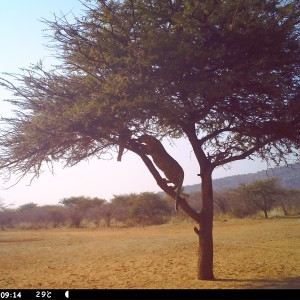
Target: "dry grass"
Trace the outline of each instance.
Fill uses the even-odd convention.
[[[214,226],[215,260],[215,271],[216,281],[196,281],[197,246],[198,242],[192,224],[163,225],[140,228],[64,229],[31,231],[0,231],[0,288],[186,288],[300,288],[300,218],[289,219],[255,220],[231,220],[227,222],[216,222]]]

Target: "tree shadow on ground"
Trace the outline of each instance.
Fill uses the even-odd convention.
[[[277,279],[227,279],[217,278],[216,281],[219,282],[229,282],[244,283],[243,288],[264,289],[299,289],[300,287],[300,276],[296,276],[298,277],[292,277]],[[247,287],[247,282],[249,285],[249,287]]]

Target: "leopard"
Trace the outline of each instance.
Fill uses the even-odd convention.
[[[165,149],[161,142],[155,137],[147,134],[144,134],[137,139],[143,145],[145,145],[144,150],[146,155],[150,155],[152,158],[155,165],[165,174],[166,178],[164,179],[167,184],[171,183],[175,185],[170,187],[174,190],[178,189],[176,192],[175,203],[175,210],[178,211],[178,198],[181,192],[182,187],[184,178],[184,172],[182,168],[176,160],[171,156],[169,154]]]

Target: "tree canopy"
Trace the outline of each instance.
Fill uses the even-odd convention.
[[[299,2],[290,0],[284,5],[276,1],[86,1],[87,10],[84,16],[76,18],[73,24],[68,23],[67,18],[56,17],[54,21],[45,21],[49,26],[62,64],[59,69],[47,71],[40,65],[25,70],[22,75],[11,75],[19,84],[14,84],[6,78],[1,80],[1,84],[14,92],[18,99],[12,101],[20,110],[15,118],[2,120],[11,126],[1,137],[1,166],[23,173],[33,171],[36,175],[43,161],[63,160],[69,165],[73,165],[87,157],[105,155],[117,142],[118,132],[125,127],[130,128],[134,135],[146,132],[161,136],[169,134],[174,137],[187,135],[195,148],[204,150],[194,152],[199,160],[206,151],[214,167],[251,155],[256,155],[279,161],[286,154],[298,154],[300,118],[299,87]]]
[[[125,147],[140,156],[160,186],[174,198],[175,193],[167,187],[149,158],[140,150],[137,138],[145,133],[158,137],[169,136],[173,138],[186,137],[191,144],[199,165],[202,182],[202,211],[198,214],[181,197],[179,205],[207,231],[195,230],[204,240],[210,238],[209,255],[201,260],[212,263],[212,193],[211,174],[216,167],[238,160],[256,156],[273,161],[278,164],[289,159],[299,160],[300,128],[300,101],[299,96],[300,60],[299,25],[300,1],[258,0],[150,0],[127,0],[121,1],[87,0],[83,2],[86,8],[85,13],[70,23],[65,16],[55,16],[53,21],[46,20],[61,65],[49,71],[39,64],[18,75],[11,74],[0,80],[1,84],[16,94],[16,99],[10,101],[19,108],[15,117],[2,119],[5,127],[0,136],[0,168],[9,174],[18,173],[21,177],[29,172],[38,177],[44,162],[63,161],[68,167],[92,156],[103,158],[118,145],[120,131],[127,128],[132,132],[132,137]],[[211,265],[203,268],[211,270],[201,277],[213,278]]]

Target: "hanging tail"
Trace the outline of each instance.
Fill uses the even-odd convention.
[[[178,198],[181,192],[182,184],[177,188],[177,190],[175,200],[175,211],[178,212]]]

